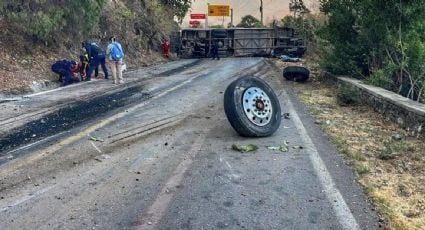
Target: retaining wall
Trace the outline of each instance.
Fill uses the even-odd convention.
[[[327,80],[331,79],[338,84],[345,84],[354,87],[359,91],[360,101],[372,107],[376,111],[382,114],[402,127],[408,130],[411,134],[419,136],[425,137],[425,104],[419,103],[402,96],[390,91],[377,87],[365,84],[362,81],[346,77],[334,76],[330,77],[331,74],[325,73]]]

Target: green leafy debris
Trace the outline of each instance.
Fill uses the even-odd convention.
[[[252,152],[257,150],[259,148],[256,145],[252,144],[243,145],[239,145],[233,144],[232,147],[232,149],[243,153]]]
[[[269,146],[268,149],[276,151],[284,152],[288,152],[288,148],[289,146],[287,141],[284,141],[284,143],[278,146]]]

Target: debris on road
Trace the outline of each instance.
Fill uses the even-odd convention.
[[[303,149],[303,146],[294,146],[291,148],[296,149]]]
[[[279,116],[281,112],[280,104],[278,98],[271,87],[263,80],[255,77],[246,76],[233,81],[227,88],[224,95],[224,107],[225,113],[231,125],[241,136],[250,137],[263,137],[272,135],[280,126],[281,120]]]
[[[103,160],[109,159],[112,157],[106,154],[102,154],[102,155],[95,157],[94,159],[100,162],[104,161]]]
[[[287,62],[298,62],[301,60],[298,58],[294,58],[287,55],[281,55],[280,58],[282,61]]]
[[[283,71],[283,77],[287,80],[289,81],[304,82],[308,80],[310,75],[310,71],[307,68],[299,66],[287,66]]]
[[[232,147],[232,149],[240,152],[245,153],[255,151],[258,149],[258,146],[254,145],[255,144],[239,145],[233,144]]]
[[[96,142],[104,142],[104,140],[100,138],[94,137],[90,135],[88,135],[89,139]]]
[[[290,119],[290,113],[283,113],[283,115],[282,115],[284,119]]]
[[[289,149],[288,148],[289,146],[287,141],[284,141],[284,143],[278,146],[269,146],[268,149],[276,151],[284,152],[288,152]]]

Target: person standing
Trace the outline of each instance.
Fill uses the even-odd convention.
[[[211,49],[212,59],[214,60],[216,57],[218,61],[219,59],[220,61],[220,58],[218,54],[218,43],[217,41],[213,41]]]
[[[82,43],[83,49],[84,47],[86,51],[90,60],[89,62],[89,66],[88,70],[86,74],[86,80],[89,81],[91,80],[91,75],[93,71],[94,70],[95,70],[100,64],[102,68],[105,76],[105,79],[108,79],[108,72],[106,66],[106,62],[105,51],[98,46],[97,44],[88,42],[89,41],[85,41]]]
[[[162,44],[162,49],[164,57],[169,58],[169,53],[170,45],[168,39],[164,39],[163,43]]]
[[[114,85],[115,84],[120,84],[124,83],[124,81],[122,75],[122,69],[121,69],[124,56],[124,52],[123,52],[121,44],[117,41],[115,37],[111,37],[110,39],[110,43],[108,46],[106,54],[107,54],[108,60],[109,65],[112,72],[112,77]]]

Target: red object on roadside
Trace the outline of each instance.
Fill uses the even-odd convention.
[[[189,21],[189,24],[192,26],[198,26],[202,23],[201,22],[196,20],[193,20]]]
[[[169,53],[170,45],[168,40],[166,39],[165,39],[162,44],[162,49],[164,57],[169,58]]]

